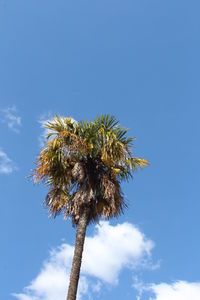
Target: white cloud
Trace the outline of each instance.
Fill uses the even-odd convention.
[[[9,128],[10,129],[15,132],[18,133],[19,133],[21,125],[21,117],[17,115],[17,110],[15,106],[11,106],[4,109],[1,109],[0,112],[1,121],[2,123],[6,123]]]
[[[93,237],[86,237],[85,254],[83,257],[83,261],[82,272],[89,275],[94,276],[109,283],[117,283],[119,273],[123,267],[135,268],[139,265],[141,266],[145,264],[145,260],[150,257],[151,251],[154,245],[152,241],[146,239],[144,235],[140,232],[138,228],[129,223],[120,224],[116,226],[111,226],[108,222],[104,222],[100,224],[102,225],[96,227],[97,231],[96,235]]]
[[[103,281],[111,284],[116,284],[121,270],[125,267],[130,269],[134,269],[140,267],[144,267],[151,255],[151,251],[153,248],[153,242],[147,239],[136,227],[129,223],[120,224],[116,226],[112,226],[107,222],[102,222],[100,225],[96,226],[95,234],[91,237],[86,237],[81,275],[79,284],[78,299],[82,299],[84,295],[87,295],[87,300],[93,292],[100,292]],[[20,300],[50,300],[65,299],[66,297],[72,258],[74,248],[68,244],[62,244],[61,246],[51,251],[50,258],[46,261],[37,277],[31,282],[29,286],[25,288],[23,293],[13,295]]]
[[[24,293],[17,294],[13,294],[17,299],[24,300],[50,300],[65,299],[67,294],[67,289],[69,282],[71,263],[73,255],[74,247],[67,244],[62,244],[61,246],[55,249],[50,252],[50,258],[44,263],[42,268],[40,272],[36,278],[31,282],[29,286],[25,287]],[[81,299],[82,294],[86,293],[88,288],[88,284],[86,278],[83,276],[81,276],[78,294],[78,299]]]
[[[170,284],[165,283],[155,284],[151,285],[148,289],[152,291],[153,292],[155,296],[154,298],[150,298],[150,300],[199,300],[200,298],[200,282],[195,282],[177,281],[177,282]]]
[[[13,172],[13,171],[17,169],[15,165],[5,152],[1,149],[0,150],[0,174],[9,174]]]

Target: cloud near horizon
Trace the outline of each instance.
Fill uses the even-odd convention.
[[[200,282],[175,281],[177,282],[171,283],[173,284],[164,283],[156,284],[152,284],[149,288],[149,290],[153,292],[155,296],[154,298],[150,298],[150,300],[199,300],[200,298]]]
[[[141,300],[145,299],[152,300],[199,300],[200,298],[200,282],[191,282],[178,280],[172,283],[167,283],[163,282],[156,284],[155,283],[149,284],[145,284],[141,282],[136,278],[135,278],[133,286],[138,292],[138,295],[137,300]]]
[[[147,239],[139,229],[130,223],[125,223],[114,226],[104,221],[95,227],[95,231],[94,236],[86,237],[78,293],[78,299],[84,299],[84,295],[92,299],[93,292],[100,292],[102,282],[112,285],[116,285],[119,280],[120,271],[124,268],[131,270],[146,267],[151,265],[151,254],[154,244],[151,240]],[[43,266],[39,273],[24,290],[22,293],[18,293],[12,294],[19,300],[49,300],[66,299],[67,287],[68,286],[74,247],[68,244],[64,243],[50,252],[50,256],[48,260],[44,262]]]

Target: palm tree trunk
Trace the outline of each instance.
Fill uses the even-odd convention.
[[[80,217],[78,224],[76,236],[76,242],[75,246],[73,259],[71,272],[69,286],[68,291],[67,300],[75,300],[76,298],[77,291],[79,278],[81,265],[82,260],[82,256],[85,238],[87,225],[88,221],[88,211],[86,208],[83,213]]]

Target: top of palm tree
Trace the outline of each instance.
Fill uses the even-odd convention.
[[[137,168],[141,168],[149,164],[147,160],[132,156],[132,144],[135,138],[127,137],[128,130],[120,126],[118,120],[113,116],[104,115],[96,117],[94,121],[83,121],[77,122],[70,118],[61,118],[57,116],[51,121],[47,122],[45,126],[48,130],[47,140],[45,146],[41,151],[36,162],[37,166],[34,172],[34,178],[35,182],[45,181],[43,182],[50,187],[44,204],[49,207],[50,214],[56,216],[59,212],[64,212],[66,216],[71,216],[73,224],[77,224],[82,210],[87,205],[90,209],[89,222],[96,220],[101,216],[108,218],[115,216],[122,212],[124,205],[123,195],[120,188],[120,183],[124,180],[129,180]]]

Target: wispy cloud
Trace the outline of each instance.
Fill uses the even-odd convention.
[[[48,135],[48,131],[45,127],[45,125],[49,120],[50,122],[53,118],[53,114],[51,112],[47,112],[49,113],[46,113],[39,117],[38,122],[40,126],[41,130],[41,133],[38,139],[39,141],[39,146],[42,148],[44,146],[46,138],[47,133]]]
[[[151,252],[154,246],[153,242],[145,237],[141,231],[133,225],[129,223],[120,224],[116,226],[112,226],[107,222],[102,222],[100,225],[96,226],[95,233],[92,237],[86,237],[80,281],[78,293],[78,299],[92,299],[93,293],[99,293],[103,282],[113,285],[118,283],[120,271],[124,268],[132,270],[138,268],[143,268],[148,264],[148,260],[151,260]],[[62,244],[61,246],[51,251],[49,259],[44,263],[42,268],[37,277],[24,289],[23,293],[13,295],[20,300],[50,300],[65,299],[66,297],[74,248],[68,244]]]
[[[9,174],[13,172],[13,171],[17,169],[16,166],[13,162],[4,151],[0,148],[0,174]]]
[[[21,125],[22,125],[21,121],[21,117],[18,114],[17,110],[15,106],[11,106],[3,109],[0,109],[0,118],[1,122],[7,124],[10,130],[14,131],[15,133],[19,133]]]

